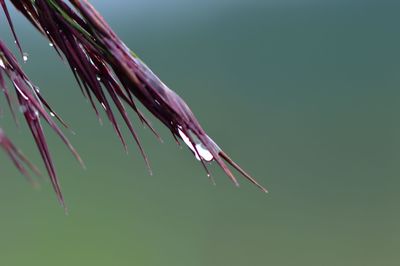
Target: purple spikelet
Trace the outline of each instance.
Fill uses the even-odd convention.
[[[33,136],[46,168],[51,180],[52,185],[61,204],[64,205],[64,202],[54,165],[50,153],[43,130],[40,119],[46,121],[49,125],[70,149],[80,163],[83,165],[82,161],[78,154],[58,126],[44,108],[48,105],[40,94],[39,90],[28,78],[20,67],[16,59],[1,40],[0,42],[0,86],[7,96],[9,95],[9,91],[3,78],[3,73],[7,76],[13,85],[19,107],[24,116]],[[17,167],[21,170],[23,168]]]
[[[228,156],[205,132],[191,110],[181,97],[169,88],[124,44],[90,3],[86,0],[38,0],[34,1],[26,0],[10,0],[13,4],[49,41],[61,58],[67,62],[84,96],[88,99],[96,114],[100,118],[99,105],[105,113],[125,149],[127,149],[125,140],[117,120],[117,114],[121,116],[138,147],[150,171],[150,164],[126,110],[126,106],[133,110],[138,116],[141,122],[149,127],[156,136],[161,139],[150,123],[136,106],[136,99],[170,130],[175,140],[181,139],[189,148],[204,167],[208,175],[207,162],[215,161],[236,185],[239,183],[227,165],[232,166],[247,179],[264,191],[268,192]],[[0,71],[5,73],[11,80],[16,90],[18,103],[24,108],[24,116],[34,136],[58,197],[63,202],[61,191],[40,122],[40,118],[47,122],[66,144],[80,161],[79,157],[61,131],[44,108],[55,114],[48,104],[38,92],[23,72],[14,58],[4,45],[0,41],[0,55],[3,55],[3,67]],[[15,31],[7,10],[4,0],[0,0],[15,39]],[[7,99],[11,102],[8,90],[2,86]],[[19,42],[16,38],[17,45],[22,53]],[[65,123],[56,115],[61,123]]]

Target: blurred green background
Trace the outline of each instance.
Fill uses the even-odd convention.
[[[166,142],[160,145],[147,129],[143,129],[131,113],[152,164],[155,175],[149,176],[132,140],[127,157],[108,122],[100,126],[90,106],[82,96],[69,71],[44,39],[18,14],[12,11],[24,50],[31,55],[24,67],[52,105],[71,124],[77,135],[68,134],[89,167],[84,171],[50,129],[46,130],[69,209],[68,217],[59,206],[48,182],[43,180],[40,191],[32,189],[4,154],[0,152],[0,265],[152,265],[241,265],[363,265],[400,265],[400,219],[400,5],[393,1],[199,1],[165,0],[105,1],[91,0],[123,40],[172,88],[186,100],[210,135],[238,162],[271,191],[267,196],[243,180],[240,189],[235,188],[217,166],[211,167],[218,186],[210,184],[201,166],[187,149],[180,150],[160,123],[152,120]],[[16,130],[7,111],[0,124],[26,154],[43,169],[42,164],[26,126]],[[0,35],[13,47],[11,36],[2,15]],[[6,109],[3,98],[0,103]]]

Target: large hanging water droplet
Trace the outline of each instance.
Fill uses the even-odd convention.
[[[205,148],[203,144],[199,143],[200,144],[196,144],[196,148],[198,152],[203,159],[204,160],[208,162],[213,160],[214,159],[213,156],[210,151],[206,148]]]
[[[214,158],[210,151],[206,148],[204,146],[200,141],[196,140],[195,141],[195,147],[190,140],[181,130],[182,129],[178,129],[178,131],[182,139],[185,143],[192,151],[194,154],[196,158],[196,159],[200,161],[202,159],[205,161],[212,161]]]

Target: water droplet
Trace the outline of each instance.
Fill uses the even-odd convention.
[[[50,47],[53,47],[54,45],[51,41],[49,44]]]
[[[101,81],[101,79],[98,75],[97,77],[97,80],[100,81]]]
[[[50,115],[53,117],[55,117],[55,114],[52,112],[50,112]]]
[[[28,53],[23,53],[23,61],[26,62],[27,62],[29,58],[28,59],[29,55]]]
[[[4,62],[0,57],[0,67],[4,69],[5,69],[5,66]]]
[[[182,139],[185,143],[192,151],[194,154],[196,158],[196,159],[200,161],[202,159],[206,161],[211,161],[214,159],[213,156],[210,151],[206,148],[205,148],[203,144],[199,142],[194,144],[196,145],[194,147],[193,145],[189,138],[178,128],[178,131]],[[200,154],[200,158],[199,156]]]
[[[210,151],[203,146],[203,144],[196,144],[196,148],[201,157],[206,161],[211,161],[213,160],[213,156]]]

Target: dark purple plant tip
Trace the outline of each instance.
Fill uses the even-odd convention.
[[[0,145],[3,150],[4,150],[16,167],[23,175],[27,177],[30,182],[34,187],[38,187],[38,183],[33,179],[29,173],[28,169],[38,176],[41,176],[41,174],[37,167],[30,162],[23,154],[9,139],[5,134],[3,130],[0,127]]]
[[[262,186],[227,155],[205,132],[191,110],[182,98],[164,84],[121,40],[114,32],[102,17],[87,0],[9,0],[49,41],[61,58],[67,62],[83,94],[87,98],[100,121],[100,108],[104,111],[126,151],[127,145],[117,120],[117,114],[121,116],[151,173],[149,161],[127,112],[127,106],[135,112],[141,122],[150,128],[159,140],[162,140],[151,124],[137,107],[136,100],[140,102],[143,106],[169,129],[178,144],[180,139],[186,144],[203,166],[209,177],[208,162],[215,161],[232,181],[235,185],[239,185],[238,181],[229,168],[229,164],[249,181],[259,187],[262,191],[267,192]],[[3,58],[3,66],[0,71],[9,77],[15,88],[19,105],[23,107],[25,119],[31,130],[40,152],[59,200],[64,203],[55,170],[40,122],[40,118],[47,122],[71,150],[81,163],[81,160],[73,148],[49,114],[46,109],[64,125],[68,127],[64,121],[56,114],[23,72],[15,59],[5,46],[0,41],[0,54]],[[4,0],[0,0],[19,49],[22,52]],[[0,84],[6,96],[8,102],[13,102],[9,93],[0,76]]]
[[[50,114],[45,109],[46,107],[50,109],[51,114],[56,115],[41,95],[38,88],[30,81],[19,65],[16,59],[4,43],[0,41],[0,86],[9,99],[9,91],[3,78],[3,74],[8,77],[14,87],[19,108],[23,114],[33,136],[50,178],[53,187],[60,203],[65,207],[64,201],[59,182],[43,130],[40,119],[46,121],[55,132],[63,141],[75,156],[79,162],[83,165],[82,161],[78,154],[58,126],[52,119]],[[25,168],[21,167],[22,164],[17,164],[19,157],[23,162],[27,163],[23,156],[19,153],[9,151],[15,151],[5,137],[4,143],[8,149],[9,155],[22,173],[26,174]],[[13,109],[11,100],[9,100],[11,109]]]
[[[4,12],[6,17],[7,21],[8,22],[14,38],[18,48],[21,54],[22,57],[23,55],[23,53],[22,48],[16,34],[15,29],[10,16],[7,6],[4,0],[0,0],[0,4],[3,9]]]

